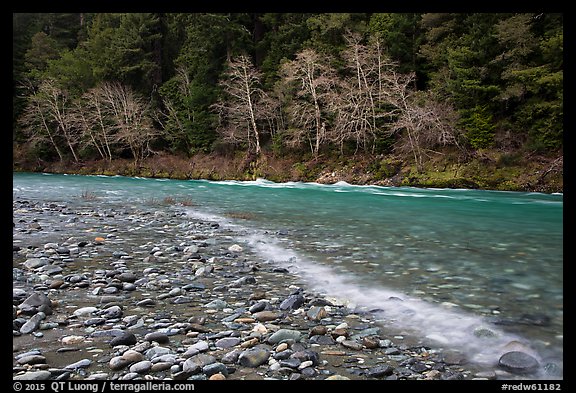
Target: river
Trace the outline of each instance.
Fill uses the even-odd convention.
[[[264,261],[284,267],[297,274],[313,289],[356,308],[363,308],[374,312],[382,325],[401,334],[413,335],[426,344],[462,350],[470,354],[473,361],[489,363],[506,351],[501,347],[515,340],[529,347],[540,362],[549,359],[561,365],[563,354],[563,195],[459,189],[428,189],[403,187],[356,186],[341,182],[333,185],[310,183],[275,183],[261,179],[249,182],[151,179],[124,177],[13,173],[13,199],[63,203],[73,208],[87,205],[118,209],[142,206],[160,210],[165,205],[177,206],[192,218],[215,221],[232,233],[237,243],[252,250]],[[483,337],[488,334],[495,337],[491,346],[486,346]],[[46,242],[51,234],[44,232],[42,241]],[[15,245],[21,239],[15,234]]]

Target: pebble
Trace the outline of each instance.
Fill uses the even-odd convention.
[[[74,316],[79,317],[90,315],[97,312],[99,310],[97,307],[89,306],[87,307],[83,307],[75,310],[73,313]]]
[[[144,355],[140,352],[136,351],[132,349],[129,349],[122,354],[121,358],[125,359],[130,362],[139,362],[143,360],[144,359]]]
[[[301,337],[301,332],[296,330],[286,329],[280,329],[272,334],[268,339],[268,343],[272,344],[276,344],[286,340],[300,341]]]
[[[241,342],[241,339],[237,337],[226,337],[228,338],[224,338],[217,340],[214,345],[218,348],[224,349],[233,347],[237,345]]]
[[[228,248],[229,251],[235,253],[241,253],[243,250],[244,249],[240,246],[236,244],[234,244]]]
[[[165,344],[169,343],[170,339],[169,338],[166,334],[158,332],[153,332],[145,335],[144,340],[147,341],[152,342],[154,341],[160,344]]]
[[[117,356],[112,358],[111,358],[109,362],[109,366],[111,370],[116,371],[120,370],[126,367],[133,362],[127,359],[122,356]]]
[[[135,335],[129,332],[125,332],[121,335],[116,337],[109,342],[112,347],[120,345],[133,345],[137,343],[137,339]]]
[[[37,329],[39,328],[40,324],[41,321],[45,319],[46,315],[44,312],[38,312],[29,319],[20,329],[20,333],[23,334],[27,334],[31,333]]]
[[[143,360],[141,361],[136,363],[130,366],[129,370],[130,372],[135,373],[142,374],[147,372],[152,368],[152,364],[153,363],[148,360]]]
[[[76,369],[89,367],[92,363],[92,360],[88,359],[83,359],[68,365],[64,367],[65,369],[76,370]]]
[[[366,371],[366,375],[371,378],[382,378],[391,375],[394,371],[394,370],[391,366],[387,365],[380,365],[375,367],[371,368]]]
[[[296,295],[291,295],[283,301],[282,302],[279,306],[280,310],[293,310],[298,308],[304,304],[305,300],[305,298],[300,294],[294,294]]]
[[[44,356],[37,354],[33,354],[35,355],[31,355],[19,358],[17,361],[18,364],[27,364],[31,365],[35,364],[46,363],[46,359]]]
[[[313,321],[318,321],[326,317],[327,313],[324,307],[313,306],[308,310],[306,314],[308,318],[309,319]]]
[[[228,370],[226,365],[222,363],[217,362],[205,365],[202,369],[202,373],[209,377],[215,374],[220,374],[227,378],[228,374]]]
[[[340,342],[341,345],[347,348],[349,348],[355,350],[361,350],[363,347],[363,345],[355,341],[349,340],[344,340]]]
[[[17,375],[13,376],[12,380],[46,380],[50,379],[51,375],[52,375],[51,372],[45,370],[41,370],[39,371],[30,371],[23,373],[25,374]]]
[[[281,315],[280,313],[272,311],[261,311],[253,314],[253,318],[260,322],[264,322],[273,321],[279,318]]]
[[[255,348],[248,349],[243,352],[239,355],[238,361],[242,366],[254,368],[259,366],[263,364],[268,360],[270,353],[269,349],[255,347]]]

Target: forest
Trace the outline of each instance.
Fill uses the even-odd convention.
[[[69,171],[92,164],[91,171],[114,168],[113,162],[124,162],[133,169],[129,174],[191,178],[229,178],[214,162],[243,163],[233,177],[268,177],[274,180],[316,180],[330,173],[338,180],[399,185],[424,185],[562,191],[563,162],[563,14],[551,13],[13,13],[13,161],[15,169],[44,170],[51,167]],[[200,167],[210,160],[209,172],[175,171],[183,163],[195,162]],[[356,178],[338,176],[338,172],[356,172]],[[160,159],[172,163],[162,172]],[[273,175],[266,168],[277,166]]]

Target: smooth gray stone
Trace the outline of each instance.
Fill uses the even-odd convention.
[[[288,340],[300,341],[301,336],[301,332],[296,330],[286,329],[280,329],[272,334],[268,339],[268,343],[273,344],[279,343],[283,341]]]
[[[215,343],[216,347],[225,349],[233,347],[237,345],[241,342],[241,339],[236,337],[227,337],[217,340]]]
[[[262,348],[255,347],[247,350],[241,353],[238,359],[238,361],[242,366],[254,368],[266,363],[270,355],[270,351],[266,349]]]
[[[304,296],[300,294],[294,294],[296,295],[291,295],[282,302],[279,307],[282,310],[286,310],[297,309],[302,305],[304,304],[305,300]]]
[[[80,368],[84,368],[89,367],[92,363],[93,362],[89,359],[83,359],[81,360],[71,364],[64,367],[66,369],[70,369],[72,370]]]
[[[146,373],[150,370],[152,366],[152,362],[148,360],[143,360],[132,365],[129,370],[130,372],[134,372],[140,374]]]
[[[166,334],[157,332],[152,332],[145,335],[144,340],[147,341],[153,342],[154,341],[159,343],[160,344],[166,344],[168,343],[170,339],[169,338]]]
[[[512,351],[506,353],[500,357],[499,362],[499,366],[504,369],[510,372],[518,374],[532,373],[538,369],[540,365],[536,359],[530,355],[520,351]]]
[[[52,376],[51,372],[45,370],[42,370],[38,371],[29,371],[22,375],[18,375],[13,377],[13,380],[47,380]]]
[[[228,376],[228,370],[226,366],[222,363],[217,362],[205,366],[202,368],[202,372],[207,376],[209,377],[212,375],[219,373],[223,374],[224,376]]]
[[[29,319],[20,329],[20,333],[23,334],[27,334],[31,333],[37,329],[40,325],[40,322],[47,316],[42,312],[38,312]]]
[[[113,347],[119,345],[133,345],[137,343],[137,341],[136,337],[133,333],[123,332],[125,333],[120,336],[116,337],[110,341],[110,345]]]

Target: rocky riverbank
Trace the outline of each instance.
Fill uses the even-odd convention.
[[[376,322],[369,310],[348,308],[338,299],[326,298],[309,290],[287,269],[262,260],[245,244],[239,244],[231,230],[214,222],[191,219],[180,206],[118,208],[97,206],[97,200],[71,207],[59,202],[13,200],[14,237],[13,258],[13,379],[60,380],[75,379],[98,380],[197,380],[208,379],[243,380],[266,379],[294,380],[375,379],[440,380],[529,378],[535,370],[555,375],[554,365],[541,365],[517,343],[494,367],[482,368],[468,363],[466,354],[423,346],[409,337],[389,332]]]

